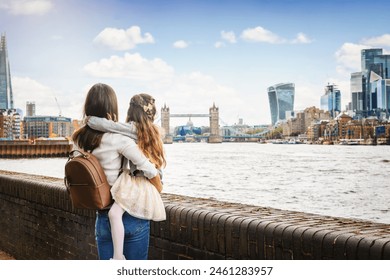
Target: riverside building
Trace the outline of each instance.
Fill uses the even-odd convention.
[[[303,134],[311,135],[310,139],[314,138],[319,137],[320,133],[309,131],[313,125],[315,127],[316,131],[320,131],[316,126],[320,124],[324,121],[330,121],[330,112],[326,110],[322,110],[314,106],[307,108],[301,112],[297,112],[295,117],[288,119],[283,125],[283,136],[297,136]]]
[[[21,133],[21,118],[19,113],[14,109],[0,109],[0,140],[13,140],[20,139]]]
[[[271,116],[271,121],[273,126],[280,121],[286,120],[286,111],[293,111],[294,105],[295,88],[295,84],[291,83],[280,83],[270,87],[267,89],[269,101]]]
[[[59,116],[25,116],[24,119],[24,129],[25,137],[30,139],[43,138],[68,137],[72,135],[73,129],[72,123],[70,118]]]

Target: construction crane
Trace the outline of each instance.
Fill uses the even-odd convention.
[[[61,108],[56,97],[55,96],[55,100],[59,110],[59,116],[62,116],[62,113]]]

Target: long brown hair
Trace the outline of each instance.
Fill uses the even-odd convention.
[[[83,113],[83,117],[89,116],[93,116],[110,119],[117,121],[118,117],[118,109],[117,98],[114,90],[110,86],[100,83],[96,83],[98,84],[93,85],[88,92],[84,105]],[[100,145],[101,139],[104,133],[96,130],[94,130],[87,125],[85,125],[73,133],[72,138],[75,143],[81,148],[86,151],[92,151]]]
[[[144,93],[135,95],[131,99],[129,108],[127,114],[126,122],[134,121],[137,127],[138,146],[147,158],[158,168],[160,168],[166,165],[166,161],[164,155],[163,144],[160,133],[160,130],[153,122],[156,115],[155,99],[151,96]]]

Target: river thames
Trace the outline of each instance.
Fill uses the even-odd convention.
[[[165,146],[168,164],[164,172],[164,192],[261,206],[312,213],[330,216],[361,219],[390,224],[390,146],[296,145],[285,145],[246,143],[227,143],[217,144],[195,143],[176,143]],[[0,169],[63,178],[65,158],[42,158],[40,159],[0,159]]]

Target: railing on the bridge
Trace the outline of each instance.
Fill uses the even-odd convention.
[[[210,115],[208,114],[170,114],[171,119],[173,117],[179,117],[177,118],[186,117],[190,118],[195,117],[210,117]]]

